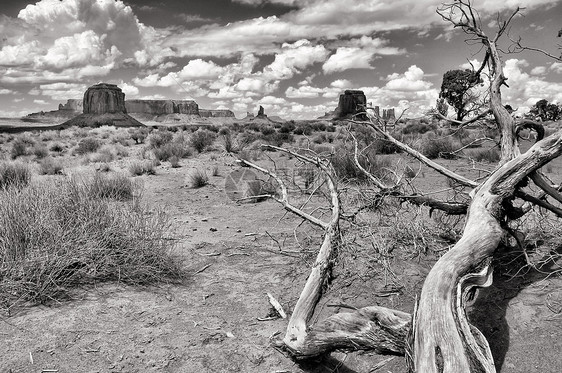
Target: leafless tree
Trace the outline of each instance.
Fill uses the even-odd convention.
[[[289,202],[287,190],[282,181],[275,173],[247,161],[242,162],[274,178],[281,187],[281,193],[276,199],[289,211],[323,229],[324,238],[314,265],[290,318],[284,338],[277,343],[298,359],[321,355],[337,349],[361,349],[405,355],[411,372],[425,373],[492,372],[496,370],[488,342],[478,329],[470,324],[464,309],[475,288],[489,286],[492,281],[492,258],[503,237],[507,235],[509,221],[521,218],[536,205],[549,210],[556,216],[562,217],[560,187],[550,183],[540,172],[541,167],[562,154],[562,129],[543,139],[544,130],[540,124],[530,121],[517,122],[502,104],[501,87],[507,85],[497,44],[521,9],[515,9],[506,20],[500,21],[497,32],[492,38],[483,31],[480,18],[470,0],[458,0],[442,5],[437,11],[442,18],[483,46],[484,56],[482,68],[487,68],[490,80],[488,113],[493,115],[500,134],[501,159],[497,168],[484,181],[474,181],[446,168],[393,137],[378,118],[368,115],[369,121],[352,121],[370,129],[408,154],[457,184],[471,189],[470,200],[467,204],[439,201],[426,196],[418,196],[418,200],[401,192],[399,182],[388,185],[362,167],[358,160],[356,143],[355,159],[357,166],[372,181],[372,188],[382,195],[405,199],[451,213],[466,213],[466,221],[462,236],[451,249],[438,260],[426,278],[412,314],[377,306],[372,306],[334,315],[312,326],[310,322],[323,291],[323,287],[329,276],[332,256],[339,237],[340,201],[337,181],[330,163],[318,157],[306,156],[294,151],[270,146],[266,148],[287,152],[294,157],[317,167],[324,177],[330,194],[331,216],[326,222],[299,210]],[[521,128],[529,128],[538,132],[538,141],[523,155],[519,149],[517,134]],[[541,194],[533,195],[524,187],[532,181]]]

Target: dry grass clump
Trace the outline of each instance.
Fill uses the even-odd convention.
[[[143,160],[145,161],[134,161],[130,163],[128,169],[130,173],[134,176],[139,176],[145,174],[152,175],[156,174],[155,166],[153,161],[147,160]]]
[[[497,148],[480,148],[478,149],[466,149],[462,152],[471,159],[480,162],[484,162],[495,163],[499,162],[500,158],[500,154]]]
[[[435,138],[430,137],[426,137],[422,139],[419,148],[419,150],[422,154],[431,159],[441,158],[450,159],[454,159],[455,157],[454,151],[460,148],[460,144],[454,141],[449,137]]]
[[[64,167],[62,161],[57,159],[57,160],[51,157],[46,157],[39,162],[39,174],[44,175],[52,175],[63,174]]]
[[[139,198],[141,194],[141,188],[140,184],[133,181],[124,175],[120,174],[106,175],[100,173],[96,173],[91,181],[87,183],[89,189],[88,190],[92,198],[102,199],[106,198],[123,201],[135,198]]]
[[[15,159],[20,156],[24,156],[29,154],[29,148],[35,145],[35,141],[29,137],[24,135],[25,136],[19,136],[14,139],[12,143],[12,147],[10,153],[11,159]]]
[[[34,154],[37,159],[42,159],[48,156],[49,154],[49,152],[46,146],[42,144],[35,144],[33,147],[31,152]]]
[[[31,172],[27,164],[25,164],[18,162],[0,162],[0,189],[6,189],[12,187],[21,188],[27,185],[31,178]]]
[[[207,185],[209,181],[209,179],[205,171],[200,170],[196,169],[197,170],[192,171],[188,176],[189,185],[193,188],[195,189],[203,187]]]
[[[77,148],[73,151],[77,154],[82,155],[95,152],[100,148],[102,144],[98,139],[91,137],[86,137],[79,141]]]
[[[57,142],[55,142],[50,146],[49,150],[56,153],[60,153],[64,151],[64,149],[65,149],[63,145]]]
[[[1,307],[9,312],[26,303],[34,304],[68,297],[73,288],[100,282],[117,281],[135,285],[141,285],[181,278],[183,274],[180,262],[171,254],[172,244],[166,237],[169,231],[169,221],[163,213],[149,211],[138,202],[116,202],[102,195],[92,194],[94,180],[82,182],[72,179],[59,180],[44,184],[33,184],[22,190],[9,189],[1,192],[0,206],[0,291]]]

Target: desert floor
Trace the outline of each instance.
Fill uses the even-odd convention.
[[[215,149],[180,160],[180,167],[172,168],[167,161],[156,167],[156,174],[134,177],[144,184],[144,201],[152,208],[165,210],[173,221],[169,239],[175,243],[174,250],[184,261],[188,277],[182,284],[161,284],[146,288],[133,288],[117,283],[101,284],[76,291],[71,300],[27,307],[10,316],[2,315],[0,322],[0,372],[278,372],[405,372],[404,358],[361,352],[336,352],[323,360],[298,364],[270,345],[270,340],[283,334],[288,321],[284,319],[257,321],[268,316],[271,308],[266,293],[271,293],[289,312],[296,302],[315,256],[321,232],[286,212],[275,201],[235,202],[225,193],[225,181],[230,173],[240,168],[233,156]],[[562,277],[532,272],[514,277],[498,268],[493,286],[482,290],[470,310],[471,318],[490,342],[500,372],[562,372]],[[384,262],[377,260],[367,245],[368,240],[383,238],[391,228],[382,216],[374,214],[361,219],[374,222],[370,229],[361,228],[338,258],[333,280],[319,304],[315,320],[340,312],[349,312],[343,305],[358,307],[377,304],[411,312],[424,279],[440,253],[390,252]],[[69,156],[65,170],[66,176],[34,175],[34,182],[43,178],[66,177],[73,172],[95,172],[96,162],[86,164]],[[205,169],[209,175],[215,166],[218,176],[209,176],[209,184],[199,189],[189,188],[187,177],[195,169]],[[128,163],[138,155],[143,145],[129,145],[128,155],[111,161],[111,172],[126,172]],[[285,156],[277,152],[260,156],[256,163],[271,165],[269,157],[278,162],[290,162]],[[434,183],[429,171],[424,177],[429,186]],[[556,165],[550,172],[557,175],[562,168]],[[7,153],[8,142],[1,145]]]

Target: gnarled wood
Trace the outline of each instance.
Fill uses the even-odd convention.
[[[512,198],[519,182],[543,165],[562,154],[562,130],[537,143],[527,152],[506,163],[492,174],[477,190],[470,206],[467,221],[463,235],[456,245],[437,262],[428,275],[423,286],[415,318],[413,353],[413,370],[420,373],[495,372],[493,361],[487,344],[481,334],[469,324],[464,311],[465,294],[468,286],[483,286],[489,283],[491,274],[487,268],[489,259],[497,247],[504,232],[500,224],[504,216],[502,203],[505,199]]]

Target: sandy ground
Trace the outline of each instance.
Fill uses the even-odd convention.
[[[270,313],[266,291],[275,296],[288,311],[292,309],[304,284],[316,247],[313,242],[320,233],[307,225],[300,228],[300,233],[312,236],[311,241],[294,242],[293,231],[300,221],[284,212],[275,202],[234,203],[224,191],[226,177],[238,167],[231,157],[216,152],[183,160],[180,168],[171,168],[166,162],[157,168],[157,175],[139,177],[144,183],[146,201],[156,208],[163,208],[172,216],[174,228],[172,238],[191,275],[183,285],[164,285],[152,288],[135,289],[117,284],[105,284],[79,293],[73,301],[29,308],[13,316],[0,318],[0,372],[273,372],[373,372],[371,368],[381,363],[376,372],[406,372],[403,358],[359,352],[338,352],[321,361],[298,364],[270,346],[270,338],[285,331],[287,320],[257,321]],[[493,286],[481,292],[471,311],[474,320],[490,341],[499,372],[562,372],[562,278],[531,275],[511,279],[500,271]],[[335,279],[319,305],[316,320],[347,309],[327,306],[331,304],[348,304],[357,307],[377,304],[411,312],[415,297],[434,260],[430,256],[408,261],[397,255],[390,263],[402,290],[389,296],[372,295],[387,281],[383,273],[372,272],[363,277],[347,272],[346,259],[368,264],[368,257],[340,259]],[[216,165],[220,175],[210,177],[210,184],[200,189],[188,188],[186,178],[189,172],[196,168],[210,169]],[[282,252],[271,236],[284,243]]]

